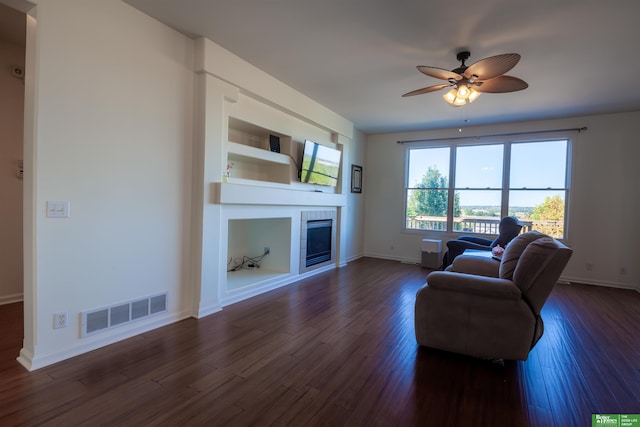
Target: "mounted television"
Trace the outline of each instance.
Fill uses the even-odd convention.
[[[309,140],[305,140],[300,178],[301,182],[306,183],[335,187],[339,176],[341,156],[341,151],[314,142]]]

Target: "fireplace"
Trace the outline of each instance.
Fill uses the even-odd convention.
[[[305,266],[308,267],[331,260],[332,236],[332,229],[333,219],[327,219],[323,220],[307,221],[307,248],[305,260]]]
[[[300,249],[300,272],[303,273],[311,270],[328,266],[336,260],[336,248],[337,216],[336,211],[303,211],[301,214],[301,232],[300,236],[301,240]]]

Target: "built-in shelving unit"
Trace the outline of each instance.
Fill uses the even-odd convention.
[[[228,221],[228,231],[229,235],[227,252],[229,261],[228,266],[226,287],[224,293],[225,297],[231,297],[238,292],[243,292],[249,289],[262,286],[286,277],[290,274],[291,240],[291,218],[263,218],[259,219],[240,219]],[[242,264],[244,257],[251,257],[258,261],[253,267],[244,265],[244,268],[233,268]],[[265,247],[269,247],[269,254],[261,256]]]
[[[219,182],[211,183],[213,203],[225,206],[224,214],[228,215],[227,234],[227,269],[226,280],[220,290],[220,300],[222,304],[227,304],[278,286],[291,280],[294,275],[300,274],[299,261],[301,249],[299,225],[292,229],[292,224],[300,222],[301,212],[314,208],[323,209],[346,206],[346,196],[337,188],[299,182],[298,167],[294,158],[300,155],[302,143],[296,143],[291,136],[263,127],[268,121],[257,119],[262,126],[249,122],[257,116],[239,110],[240,119],[230,114],[227,118],[227,139],[223,145],[223,154],[230,172]],[[262,259],[259,267],[255,266],[236,268],[238,260],[245,256],[260,256],[267,246],[272,251]],[[287,129],[285,125],[276,118],[274,122],[274,128]],[[271,140],[280,144],[276,149],[270,145]],[[295,129],[296,135],[304,140],[299,129]],[[310,135],[319,136],[311,130]]]
[[[197,315],[201,316],[213,313],[227,305],[291,283],[304,276],[346,263],[347,211],[348,192],[346,175],[353,129],[352,123],[238,58],[220,46],[205,39],[195,41],[194,63],[196,83],[201,95],[196,97],[197,111],[196,153],[193,157],[195,185],[205,191],[194,191],[194,231],[202,233],[201,239],[193,239],[193,251],[198,255],[193,267],[198,272]],[[336,261],[324,267],[311,271],[300,271],[302,216],[304,211],[336,211]],[[301,182],[298,173],[306,139],[343,151],[340,176],[335,187]],[[234,268],[233,261],[244,256],[254,257],[263,254],[266,246],[271,252],[260,262],[260,267]]]
[[[230,176],[240,179],[273,183],[288,184],[292,182],[292,173],[297,172],[292,166],[292,160],[290,156],[292,140],[290,136],[281,134],[229,116],[227,155],[227,163],[230,168]],[[280,152],[274,152],[270,150],[270,137],[276,137],[279,141]]]

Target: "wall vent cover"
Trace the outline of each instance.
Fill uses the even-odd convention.
[[[81,337],[89,336],[122,325],[141,319],[167,311],[167,293],[163,293],[133,300],[108,307],[82,312]]]

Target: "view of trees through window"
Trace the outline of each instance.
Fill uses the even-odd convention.
[[[524,225],[524,231],[535,230],[560,238],[565,236],[565,203],[567,191],[566,179],[568,142],[564,140],[545,141],[410,149],[408,156],[406,199],[406,229],[413,229],[445,231],[450,229],[461,232],[496,234],[500,218],[507,215],[517,216]],[[449,178],[449,169],[454,173],[454,183]]]

